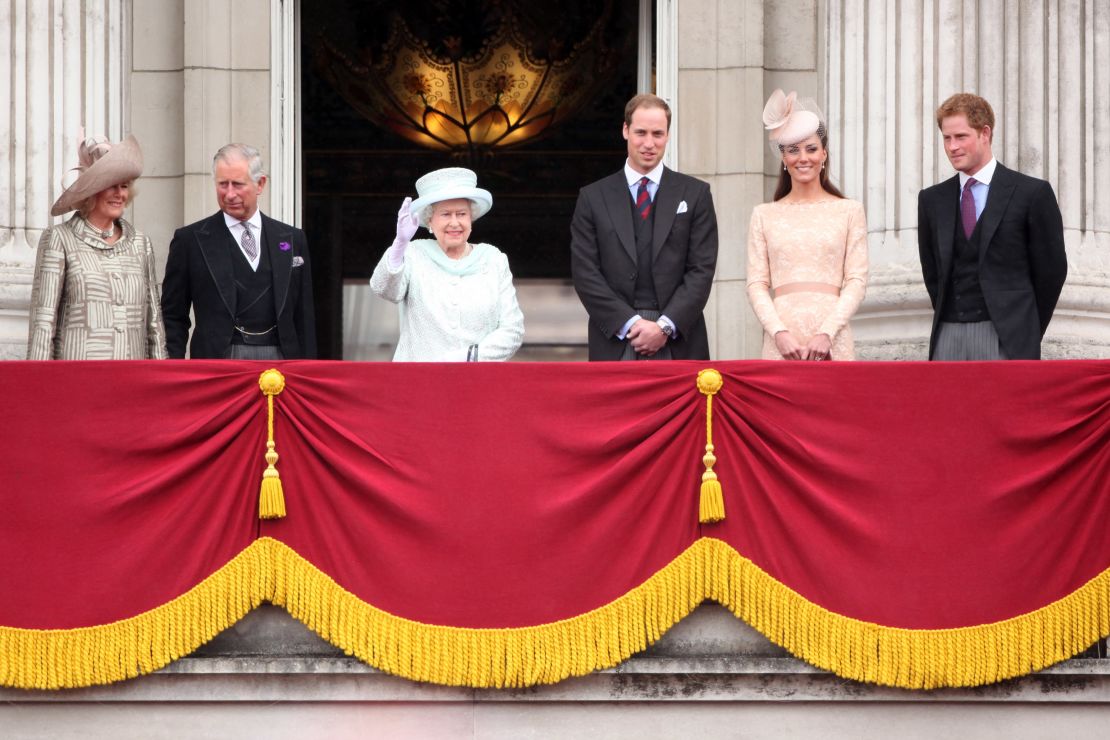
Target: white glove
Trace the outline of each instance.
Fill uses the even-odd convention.
[[[406,197],[398,213],[397,227],[394,245],[402,250],[411,240],[419,226],[418,218],[411,210],[412,197]]]
[[[387,264],[392,271],[398,271],[404,263],[404,256],[405,248],[413,237],[419,225],[416,215],[411,212],[411,197],[406,197],[398,213],[397,228],[395,239],[393,243],[387,250]]]

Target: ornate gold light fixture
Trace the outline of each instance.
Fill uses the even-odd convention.
[[[619,64],[619,50],[611,49],[606,38],[606,24],[612,19],[612,0],[604,1],[593,25],[581,39],[561,39],[554,30],[539,28],[534,16],[526,23],[504,2],[490,1],[489,33],[477,43],[464,43],[462,37],[446,34],[439,38],[420,38],[399,14],[394,17],[388,37],[377,49],[361,49],[359,62],[323,38],[317,47],[316,69],[353,108],[372,121],[421,146],[473,158],[532,140],[569,118],[593,96]]]

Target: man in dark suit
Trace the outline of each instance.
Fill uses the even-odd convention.
[[[995,118],[989,103],[979,96],[963,93],[948,98],[935,113],[947,156],[958,173],[955,177],[919,192],[918,240],[923,276],[934,309],[929,358],[935,360],[1040,359],[1041,340],[1051,318],[1067,274],[1062,217],[1050,184],[1009,169],[996,162],[991,150]]]
[[[676,359],[709,359],[709,347],[703,311],[711,290],[718,249],[716,217],[708,183],[666,168],[662,161],[669,134],[671,113],[667,103],[657,96],[644,94],[633,97],[626,106],[623,130],[628,156],[624,169],[581,189],[571,225],[572,274],[575,288],[589,315],[588,338],[589,360]]]
[[[218,151],[212,164],[220,212],[177,230],[171,242],[163,285],[162,304],[169,358],[184,358],[190,327],[190,307],[197,321],[188,349],[192,358],[269,359],[315,358],[316,350],[311,271],[306,240],[303,231],[265,216],[256,207],[266,183],[261,157],[256,148],[242,144],[228,144]]]

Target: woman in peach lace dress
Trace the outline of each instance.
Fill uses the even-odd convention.
[[[754,208],[749,229],[747,290],[752,307],[764,328],[763,359],[814,360],[852,360],[855,356],[849,321],[864,297],[868,271],[867,231],[863,204],[846,198],[827,178],[828,144],[826,128],[814,104],[803,110],[793,91],[789,96],[777,89],[768,101],[763,118],[774,150],[781,154],[783,167],[773,201]]]

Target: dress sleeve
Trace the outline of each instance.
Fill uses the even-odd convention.
[[[146,271],[147,289],[147,343],[145,355],[147,359],[166,359],[167,355],[165,331],[161,311],[159,284],[156,274],[156,261],[151,241],[146,235],[141,235],[144,249],[144,259]]]
[[[478,348],[478,361],[502,361],[510,359],[521,346],[524,332],[523,313],[519,307],[507,258],[503,253],[497,256],[498,270],[498,326],[480,341]]]
[[[397,263],[390,259],[395,253],[391,254],[391,249],[387,249],[378,263],[372,275],[370,282],[370,287],[375,294],[393,303],[399,303],[406,298],[410,271],[409,267],[410,261],[407,252],[415,247],[410,244],[405,251],[401,261]]]
[[[856,207],[850,213],[847,226],[845,256],[841,292],[833,310],[822,323],[818,331],[826,334],[832,339],[848,322],[855,313],[864,299],[869,268],[866,217],[861,203],[855,203]]]
[[[30,308],[29,333],[27,360],[49,360],[53,358],[53,346],[66,275],[66,260],[63,242],[57,226],[44,231],[38,244]]]
[[[771,284],[769,255],[760,212],[758,208],[753,211],[750,223],[747,248],[748,254],[747,291],[752,308],[767,333],[773,337],[776,333],[787,329],[776,311],[770,294]]]

